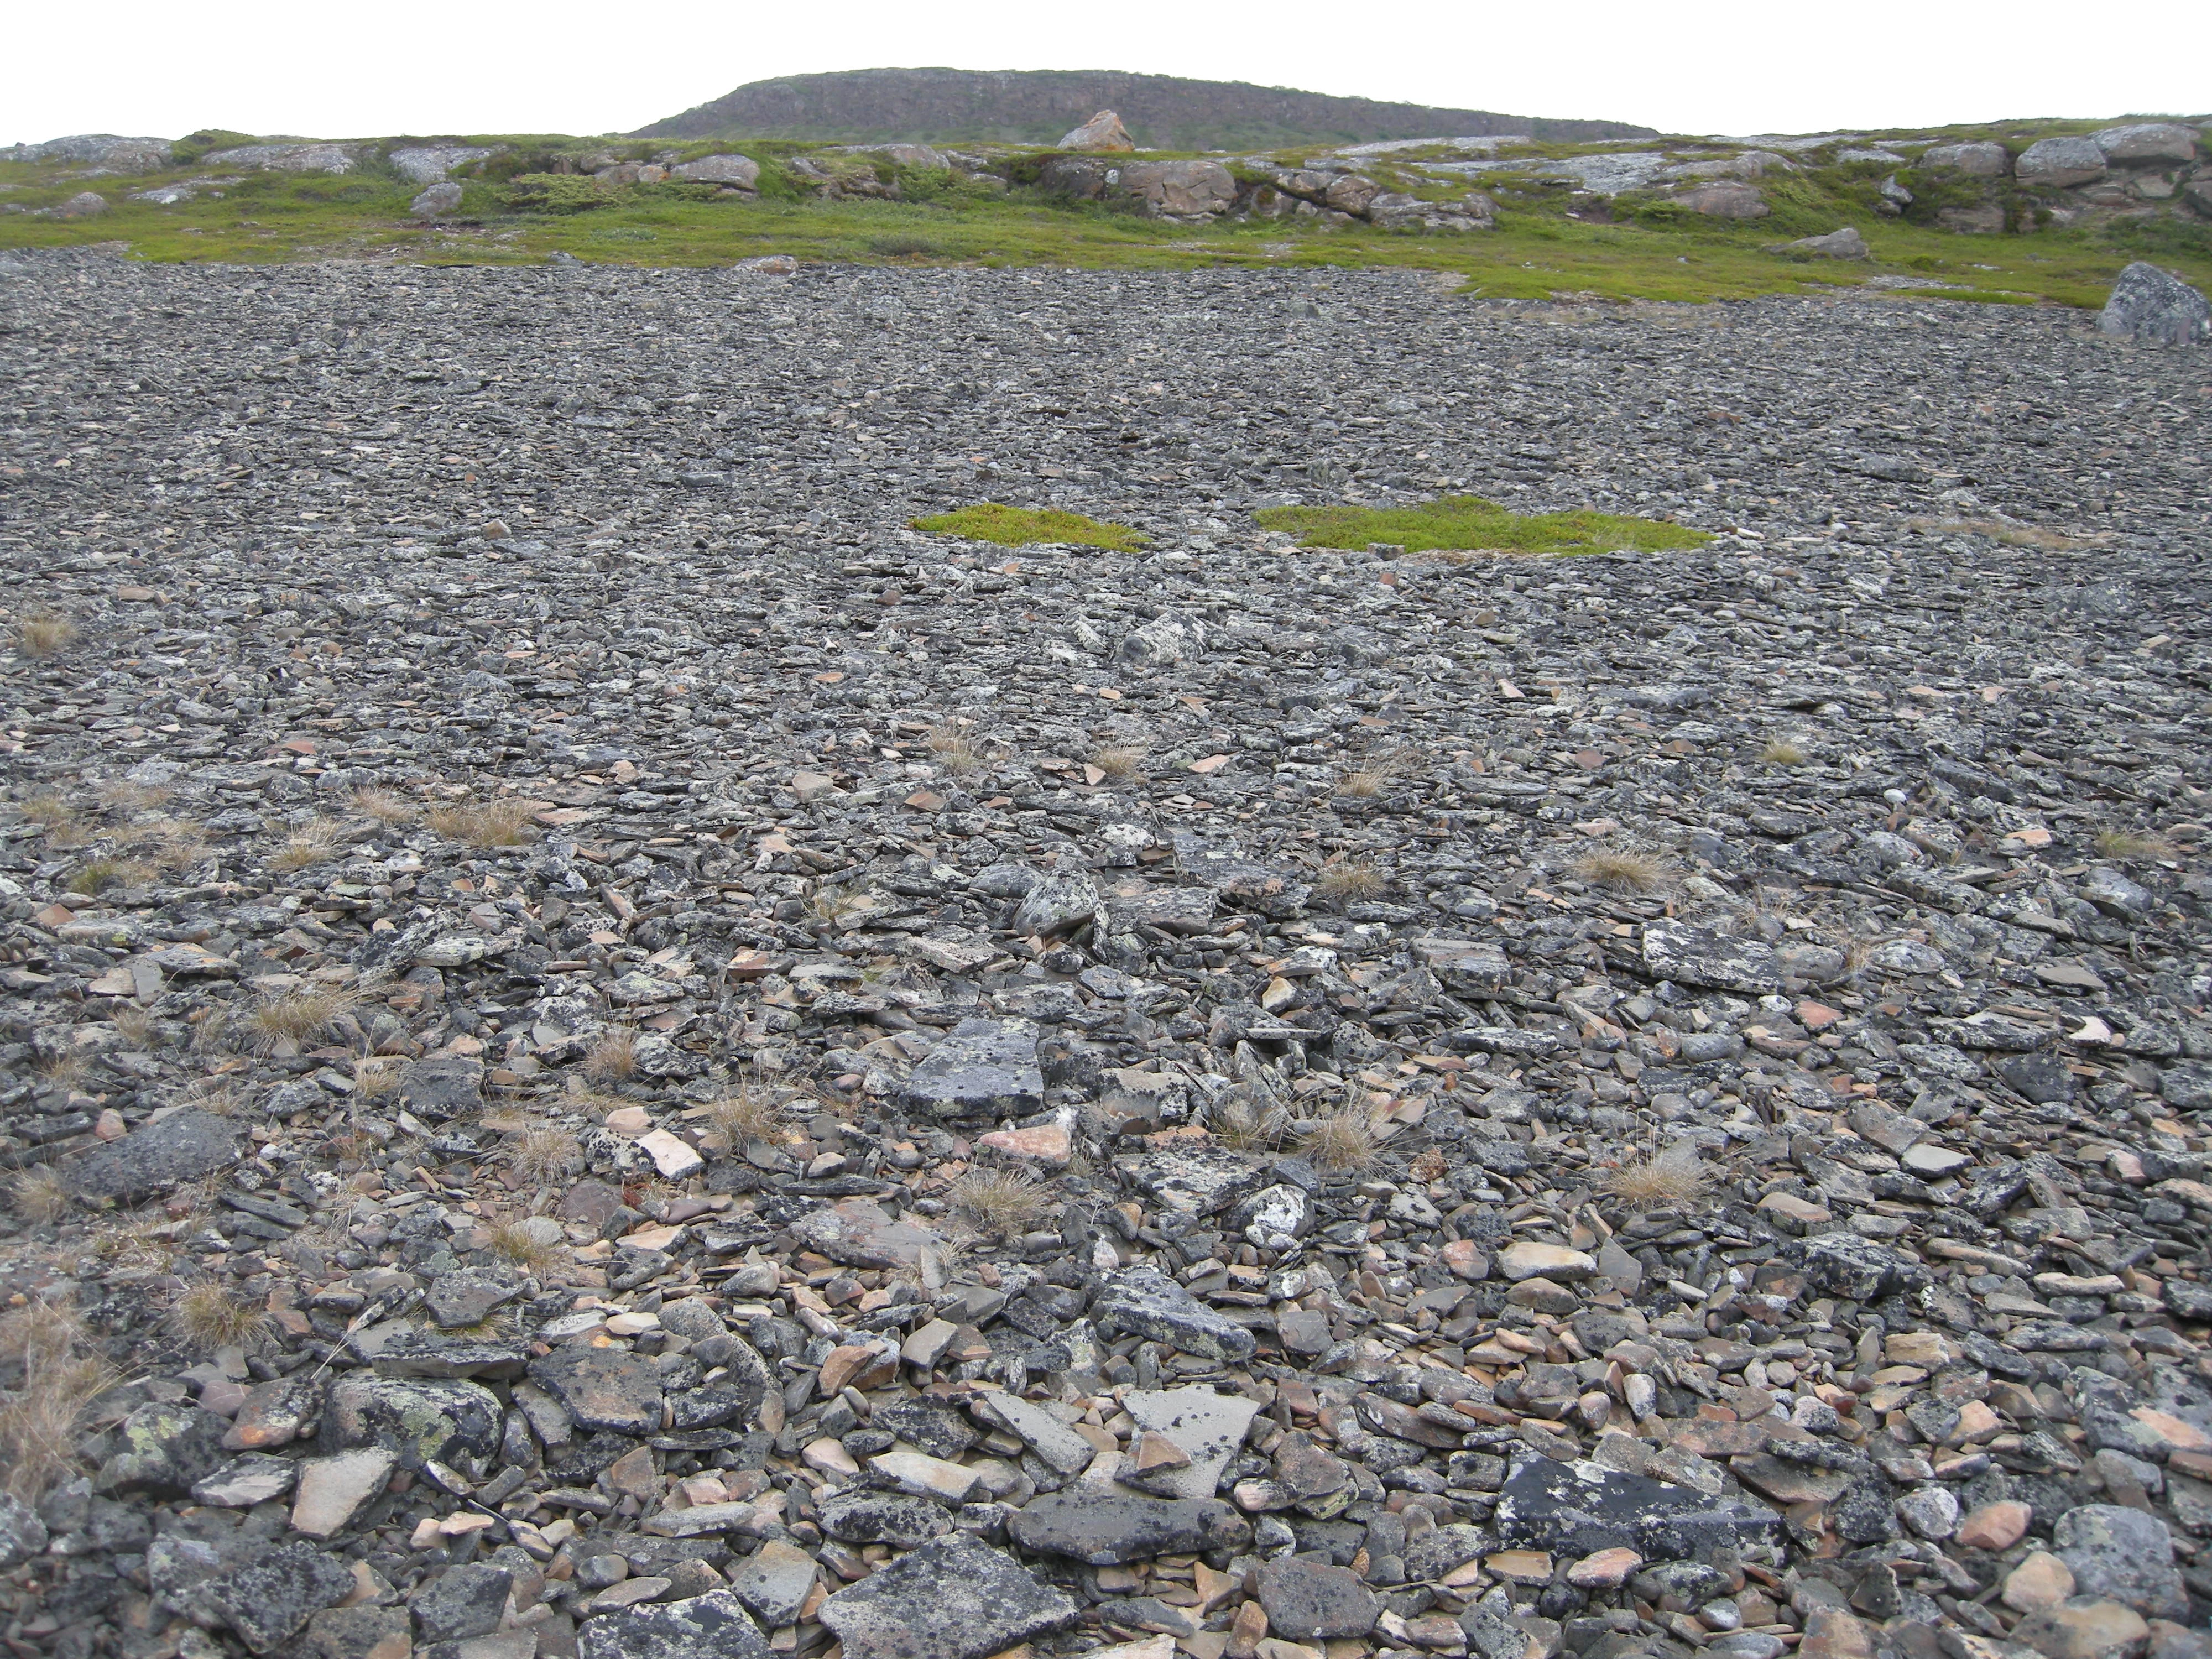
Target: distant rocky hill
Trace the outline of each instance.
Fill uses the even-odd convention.
[[[1139,145],[1170,149],[1261,149],[1305,143],[1354,143],[1407,138],[1526,134],[1542,139],[1578,142],[1656,137],[1651,129],[1603,120],[1548,118],[1328,95],[1277,88],[1107,71],[975,71],[937,68],[872,70],[783,77],[748,83],[720,98],[641,129],[633,136],[654,139],[730,136],[866,143],[981,141],[1049,144],[1101,109],[1117,110]]]

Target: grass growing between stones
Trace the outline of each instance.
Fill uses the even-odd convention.
[[[1505,552],[1536,555],[1566,555],[1625,550],[1656,551],[1692,549],[1711,539],[1706,533],[1659,521],[1585,511],[1523,515],[1476,496],[1447,496],[1413,507],[1376,508],[1346,506],[1273,507],[1254,515],[1262,528],[1291,533],[1309,547],[1355,550],[1376,544],[1401,546],[1408,552]]]
[[[1060,510],[1018,508],[994,502],[985,502],[947,513],[912,520],[912,528],[1009,546],[1054,544],[1091,546],[1123,552],[1138,552],[1146,540],[1139,532]]]

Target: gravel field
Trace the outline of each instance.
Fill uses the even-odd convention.
[[[0,1639],[15,1655],[356,1659],[959,1659],[1115,1651],[1122,1658],[2205,1659],[2212,1598],[2212,1024],[2206,1023],[2204,354],[2113,345],[2081,314],[1899,297],[1685,308],[1481,303],[1408,275],[181,268],[20,255],[0,264],[0,531],[12,641],[0,677],[0,1159],[16,1173],[0,1252]],[[1257,506],[1447,493],[1669,517],[1717,533],[1701,551],[1556,560],[1309,552],[1252,526]],[[1143,554],[971,544],[905,529],[909,517],[984,499],[1066,507],[1147,532]]]

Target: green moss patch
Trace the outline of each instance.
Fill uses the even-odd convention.
[[[1265,509],[1254,515],[1262,528],[1291,532],[1306,546],[1358,550],[1376,544],[1402,546],[1408,551],[1508,551],[1531,554],[1576,554],[1621,550],[1659,551],[1685,550],[1704,545],[1711,536],[1674,524],[1583,510],[1524,516],[1478,496],[1452,496],[1406,507],[1290,507]]]
[[[1022,509],[992,501],[911,520],[912,528],[1011,546],[1050,544],[1095,546],[1123,552],[1139,551],[1146,538],[1130,528],[1062,511]]]

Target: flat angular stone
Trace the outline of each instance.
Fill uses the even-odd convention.
[[[977,1017],[962,1020],[912,1071],[899,1093],[899,1104],[906,1110],[940,1118],[1014,1117],[1032,1115],[1042,1109],[1044,1084],[1036,1057],[1038,1028],[1028,1019]]]
[[[1645,970],[1652,978],[1692,987],[1756,995],[1776,993],[1781,989],[1781,972],[1772,948],[1759,940],[1725,936],[1679,924],[1650,923],[1644,929],[1643,951]]]
[[[994,1392],[979,1396],[978,1407],[1022,1439],[1044,1463],[1065,1476],[1080,1473],[1097,1457],[1098,1449],[1045,1407],[1010,1394]]]
[[[204,1595],[253,1654],[266,1654],[300,1632],[316,1613],[343,1599],[355,1588],[355,1577],[348,1564],[304,1541],[284,1546],[266,1553],[259,1560],[205,1586]]]
[[[1133,1391],[1123,1396],[1123,1407],[1141,1431],[1163,1436],[1189,1460],[1186,1468],[1154,1471],[1145,1480],[1146,1489],[1163,1497],[1197,1500],[1212,1498],[1230,1461],[1237,1453],[1259,1407],[1253,1400],[1197,1386],[1165,1391]]]
[[[1033,1499],[1010,1519],[1011,1536],[1024,1548],[1064,1556],[1093,1565],[1119,1565],[1161,1554],[1242,1548],[1250,1537],[1249,1525],[1228,1504],[1215,1499],[1170,1500],[1070,1488]]]
[[[2130,264],[2117,279],[2098,321],[2100,331],[2109,335],[2169,345],[2193,344],[2212,338],[2212,306],[2203,293],[2154,264],[2139,261]]]
[[[580,1426],[640,1435],[658,1431],[662,1425],[663,1391],[659,1370],[647,1357],[625,1350],[578,1342],[566,1345],[531,1362],[529,1377],[560,1402]]]
[[[387,1377],[358,1371],[343,1375],[331,1385],[323,1420],[322,1444],[335,1450],[377,1446],[397,1453],[403,1467],[416,1470],[428,1462],[479,1467],[498,1451],[503,1413],[497,1396],[478,1383],[466,1381]]]
[[[401,1071],[398,1088],[398,1103],[419,1117],[437,1121],[477,1112],[483,1108],[482,1085],[484,1068],[481,1061],[461,1055],[434,1055],[409,1062]]]
[[[915,1496],[932,1498],[948,1504],[965,1503],[981,1476],[973,1468],[919,1453],[894,1451],[871,1457],[866,1466],[871,1473],[894,1489]]]
[[[1091,1317],[1102,1329],[1110,1326],[1207,1358],[1233,1364],[1249,1358],[1257,1346],[1253,1331],[1198,1302],[1189,1292],[1154,1269],[1133,1267],[1114,1276],[1092,1303]]]
[[[467,1562],[452,1565],[416,1593],[411,1605],[425,1640],[435,1642],[458,1641],[489,1633],[499,1626],[514,1583],[513,1574],[507,1567],[483,1562]]]
[[[1270,1632],[1298,1641],[1367,1636],[1382,1607],[1376,1595],[1349,1570],[1296,1555],[1267,1563],[1257,1573],[1257,1597],[1267,1615]]]
[[[855,1544],[882,1542],[901,1549],[912,1549],[952,1529],[949,1512],[933,1500],[849,1485],[822,1501],[817,1512],[823,1531],[843,1542]]]
[[[1695,1491],[1578,1460],[1564,1463],[1545,1457],[1530,1457],[1515,1467],[1502,1487],[1494,1522],[1501,1539],[1579,1558],[1606,1548],[1633,1548],[1648,1559],[1708,1559],[1716,1550],[1773,1540],[1778,1534],[1780,1516],[1767,1508],[1707,1497]]]
[[[2118,1601],[2081,1596],[2027,1615],[2013,1629],[2012,1639],[2048,1659],[2112,1659],[2138,1651],[2151,1634],[2149,1624],[2133,1608]]]
[[[1597,1262],[1593,1255],[1565,1247],[1532,1241],[1516,1241],[1498,1254],[1495,1264],[1507,1279],[1516,1282],[1540,1277],[1562,1281],[1587,1278],[1596,1271]]]
[[[869,1199],[848,1198],[804,1216],[792,1224],[791,1231],[805,1246],[841,1263],[856,1267],[892,1270],[909,1269],[941,1260],[943,1245],[939,1236],[917,1220],[892,1217]]]
[[[81,1198],[134,1203],[168,1193],[181,1183],[207,1176],[234,1163],[238,1156],[239,1127],[229,1120],[192,1108],[172,1114],[118,1140],[101,1146],[61,1166],[64,1182]]]
[[[2119,1601],[2143,1615],[2179,1620],[2186,1616],[2188,1593],[2172,1561],[2172,1539],[2165,1523],[2155,1516],[2117,1504],[2079,1506],[2059,1516],[2052,1527],[2052,1548],[2073,1574],[2079,1595]]]
[[[795,1623],[817,1579],[817,1567],[812,1557],[788,1542],[771,1538],[752,1555],[734,1565],[727,1572],[731,1589],[770,1630]]]
[[[229,1461],[222,1443],[230,1425],[225,1419],[196,1407],[181,1403],[148,1402],[135,1408],[116,1431],[123,1447],[106,1461],[96,1484],[100,1489],[119,1494],[141,1493],[157,1499],[186,1497],[191,1486]]]
[[[1859,1301],[1871,1301],[1881,1296],[1914,1289],[1929,1282],[1928,1269],[1893,1249],[1855,1233],[1827,1232],[1805,1239],[1801,1256],[1808,1285],[1816,1291]]]
[[[1078,1604],[1059,1590],[1039,1583],[1012,1559],[964,1533],[921,1547],[825,1600],[817,1616],[842,1642],[846,1659],[986,1659],[1029,1640],[1068,1628],[1081,1614]]]
[[[229,1462],[194,1484],[190,1493],[194,1502],[216,1507],[246,1508],[281,1497],[291,1491],[302,1465],[297,1461],[249,1453]]]
[[[369,1501],[383,1491],[401,1459],[390,1449],[371,1447],[304,1460],[298,1466],[298,1485],[291,1516],[294,1529],[313,1538],[329,1538],[347,1528]]]
[[[1512,966],[1501,948],[1494,943],[1438,937],[1416,939],[1412,945],[1415,955],[1447,988],[1463,993],[1486,994],[1510,986]]]
[[[0,1492],[0,1571],[8,1571],[45,1551],[50,1538],[47,1528],[36,1510],[11,1493]]]
[[[441,1275],[433,1280],[425,1295],[425,1304],[441,1328],[477,1325],[494,1310],[520,1294],[520,1283],[504,1274],[485,1270],[467,1270]]]
[[[1193,1146],[1120,1160],[1115,1166],[1124,1182],[1159,1206],[1188,1214],[1212,1214],[1255,1194],[1267,1182],[1270,1171],[1267,1162],[1255,1156],[1221,1147]]]
[[[652,1605],[632,1606],[585,1621],[577,1636],[577,1659],[771,1659],[771,1649],[736,1593],[723,1589],[686,1599]]]

